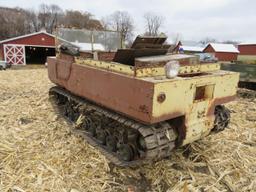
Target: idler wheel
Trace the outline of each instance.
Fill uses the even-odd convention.
[[[131,146],[127,144],[122,144],[118,150],[118,154],[121,159],[125,161],[130,161],[134,158],[134,154],[133,150]]]
[[[115,137],[111,135],[108,135],[106,138],[106,145],[109,150],[115,152],[117,149],[117,141]]]
[[[228,126],[230,119],[230,113],[228,109],[221,105],[217,106],[216,105],[215,112],[215,117],[214,128],[213,130],[217,132],[222,131]]]

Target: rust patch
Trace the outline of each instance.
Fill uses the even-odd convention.
[[[231,95],[233,96],[229,96],[220,98],[216,98],[214,99],[214,103],[217,105],[223,104],[234,100],[236,99],[236,95]]]
[[[232,96],[223,97],[221,98],[217,98],[213,99],[213,100],[210,105],[209,109],[208,107],[207,116],[209,116],[214,115],[214,111],[216,106],[219,105],[226,103],[227,103],[236,99],[236,95],[232,95]]]
[[[139,106],[140,111],[144,113],[147,113],[148,115],[149,111],[149,110],[147,106],[146,105],[143,105]]]
[[[63,72],[63,76],[69,74],[64,72],[70,72],[70,76],[67,80],[56,78],[53,67],[49,67],[49,77],[52,82],[61,86],[72,92],[74,94],[89,100],[97,104],[108,108],[144,123],[147,124],[151,124],[152,114],[152,109],[153,87],[153,83],[120,74],[107,71],[101,70],[91,67],[83,65],[79,65],[74,63],[70,65],[72,65],[72,70],[69,69],[70,66],[64,64],[63,59],[58,59],[58,65],[57,69],[58,73]],[[131,103],[133,107],[131,109]],[[52,66],[57,65],[53,64]]]
[[[184,115],[184,113],[180,112],[171,112],[173,113],[168,113],[160,116],[158,117],[152,117],[151,123],[155,123],[160,122],[167,120],[173,119],[174,118],[179,117]]]

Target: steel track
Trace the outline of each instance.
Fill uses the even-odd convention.
[[[175,148],[175,142],[177,135],[172,126],[166,122],[159,123],[155,125],[145,125],[134,120],[128,118],[115,112],[100,106],[89,101],[83,98],[79,97],[60,87],[56,86],[51,88],[49,92],[51,102],[54,107],[72,126],[71,132],[82,137],[92,146],[100,150],[102,154],[106,156],[106,158],[116,165],[124,167],[133,167],[161,159],[171,155],[172,150]],[[55,99],[52,99],[54,95],[59,95],[63,96],[68,99],[69,102],[74,102],[78,105],[82,106],[86,108],[92,109],[103,115],[104,117],[109,118],[118,123],[122,126],[128,127],[128,129],[133,129],[139,132],[140,135],[142,135],[145,142],[146,148],[144,151],[140,151],[141,158],[135,160],[129,161],[124,161],[118,157],[117,153],[108,150],[106,146],[101,144],[96,138],[91,136],[87,131],[80,129],[75,128],[76,123],[72,121],[64,116],[63,113],[62,107],[58,105]]]

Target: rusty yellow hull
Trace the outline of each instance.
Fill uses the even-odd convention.
[[[177,77],[173,79],[168,79],[162,75],[154,77],[137,77],[129,74],[114,72],[103,66],[94,67],[90,62],[88,66],[84,60],[82,64],[74,60],[48,58],[48,72],[50,80],[54,83],[68,90],[74,94],[87,99],[107,108],[129,117],[145,124],[152,124],[173,119],[182,116],[183,124],[180,129],[183,145],[198,139],[208,134],[213,127],[215,117],[214,112],[215,106],[234,100],[236,93],[237,84],[240,76],[236,73],[217,70],[199,75],[184,77]]]

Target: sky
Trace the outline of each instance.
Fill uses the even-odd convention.
[[[150,12],[164,17],[164,24],[160,31],[166,33],[171,40],[179,34],[180,39],[199,41],[206,38],[213,38],[219,41],[223,41],[230,40],[242,42],[256,42],[256,0],[0,0],[0,6],[11,7],[19,7],[31,9],[32,8],[37,9],[41,3],[52,4],[56,4],[65,10],[77,10],[89,12],[95,16],[95,18],[100,19],[116,11],[127,11],[133,18],[135,25],[135,35],[143,33],[145,26],[143,16],[145,13]]]

